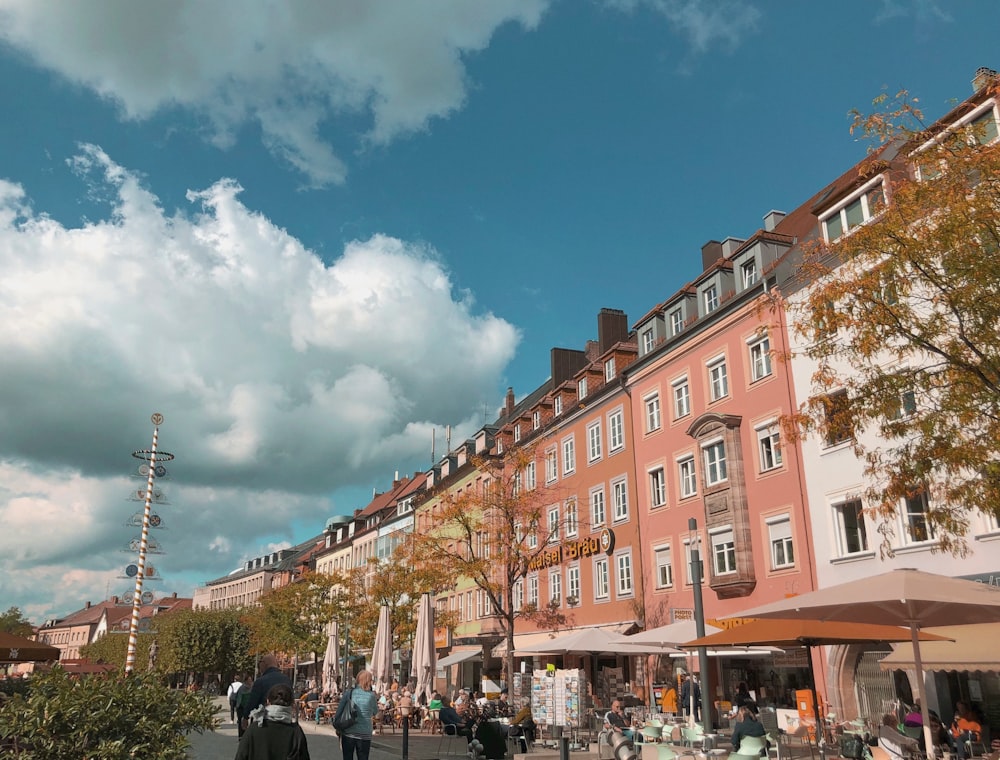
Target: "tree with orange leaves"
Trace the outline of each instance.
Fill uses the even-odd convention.
[[[996,100],[999,87],[995,75],[978,94],[930,127],[925,126],[915,102],[906,93],[875,99],[876,113],[854,113],[853,130],[878,143],[860,169],[864,176],[882,175],[885,190],[869,221],[852,228],[843,227],[805,246],[802,278],[809,283],[802,301],[789,305],[792,321],[805,346],[802,352],[815,362],[812,396],[792,423],[836,441],[850,439],[871,483],[865,495],[869,507],[882,518],[883,551],[891,554],[892,519],[904,499],[928,497],[925,529],[941,550],[964,556],[970,517],[976,512],[1000,517],[1000,146]]]
[[[491,613],[506,641],[505,673],[513,673],[515,623],[519,619],[529,620],[541,626],[559,627],[569,620],[556,604],[535,604],[523,599],[523,582],[531,563],[541,560],[548,548],[550,533],[563,529],[543,522],[545,507],[558,500],[558,494],[537,482],[533,474],[539,465],[536,447],[511,447],[499,455],[476,455],[471,461],[473,476],[465,478],[463,487],[457,489],[446,484],[433,495],[430,508],[417,507],[417,526],[409,546],[414,562],[449,568],[453,577],[470,580],[488,599]]]

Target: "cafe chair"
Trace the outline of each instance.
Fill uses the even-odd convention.
[[[744,757],[748,760],[759,760],[762,753],[767,747],[767,740],[765,737],[745,736],[741,738],[740,745],[737,751],[728,756],[737,760],[743,760]]]
[[[441,749],[446,739],[448,740],[448,750],[446,754],[452,755],[452,745],[456,739],[461,739],[465,742],[465,737],[458,733],[458,725],[446,723],[442,725],[441,737],[437,751],[437,756],[441,757]]]

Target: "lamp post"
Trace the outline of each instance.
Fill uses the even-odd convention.
[[[700,551],[700,538],[696,518],[690,518],[688,522],[688,529],[694,533],[691,552],[693,596],[694,600],[694,615],[697,634],[699,638],[705,637],[705,624],[702,593],[702,581]],[[704,732],[709,734],[712,730],[712,720],[708,697],[708,657],[706,647],[700,646],[698,650],[699,669],[702,683],[701,688],[701,709]]]

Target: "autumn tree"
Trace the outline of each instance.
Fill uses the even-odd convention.
[[[534,472],[539,463],[536,447],[511,447],[501,455],[478,455],[470,459],[476,477],[467,488],[453,489],[445,485],[434,495],[435,503],[431,515],[414,532],[410,549],[415,563],[449,568],[452,577],[469,579],[488,599],[492,615],[506,642],[505,673],[514,673],[514,635],[516,620],[523,619],[545,626],[557,628],[567,623],[567,617],[556,604],[539,605],[530,603],[516,595],[530,567],[544,559],[551,531],[563,531],[563,525],[548,526],[544,509],[560,498],[556,492],[535,482]]]
[[[871,114],[855,113],[853,129],[875,143],[869,159],[861,165],[862,178],[882,176],[886,188],[871,208],[873,219],[830,241],[820,240],[807,247],[803,269],[810,283],[801,302],[790,304],[792,319],[805,343],[804,354],[814,360],[813,395],[794,422],[831,439],[849,438],[870,479],[865,499],[882,520],[883,551],[888,551],[894,517],[905,499],[927,499],[926,529],[942,549],[962,556],[971,515],[977,512],[1000,517],[1000,261],[1000,150],[994,105],[983,96],[967,102],[933,127],[925,127],[915,101],[902,92],[894,98],[879,97]],[[996,78],[981,95],[997,95]]]
[[[328,625],[341,612],[343,602],[338,595],[339,581],[334,576],[308,572],[294,582],[268,592],[261,597],[259,608],[249,611],[247,617],[252,629],[252,651],[259,653],[271,651],[294,655],[311,654],[317,664],[326,650],[328,639]]]
[[[4,613],[0,613],[0,631],[24,637],[30,637],[33,632],[33,627],[29,620],[25,618],[19,607],[11,606]]]
[[[149,639],[155,639],[158,649],[156,670],[165,673],[190,672],[220,674],[224,683],[234,674],[252,670],[253,661],[250,649],[250,627],[243,619],[243,611],[233,608],[215,610],[203,609],[182,611],[159,615],[154,618],[155,632]],[[150,646],[151,640],[145,644],[146,657]],[[140,658],[139,663],[146,662]]]

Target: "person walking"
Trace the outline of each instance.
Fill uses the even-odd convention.
[[[292,691],[292,682],[283,672],[278,669],[278,661],[276,655],[268,653],[262,656],[259,662],[260,675],[254,680],[249,697],[244,708],[244,713],[243,717],[247,717],[251,711],[255,710],[265,703],[267,695],[272,687],[279,684],[285,685]]]
[[[292,689],[290,685],[277,684],[268,691],[265,700],[266,704],[252,711],[249,717],[247,729],[241,739],[234,760],[310,760],[306,736],[294,717]]]
[[[238,675],[234,675],[234,679],[227,689],[227,696],[230,708],[230,720],[235,723],[236,715],[236,700],[239,690],[242,685],[242,678]]]
[[[368,760],[372,741],[373,718],[377,711],[377,698],[371,688],[373,677],[370,671],[364,670],[357,675],[355,687],[342,695],[341,699],[350,699],[357,709],[357,719],[352,726],[339,732],[341,741],[342,756],[343,760]]]

